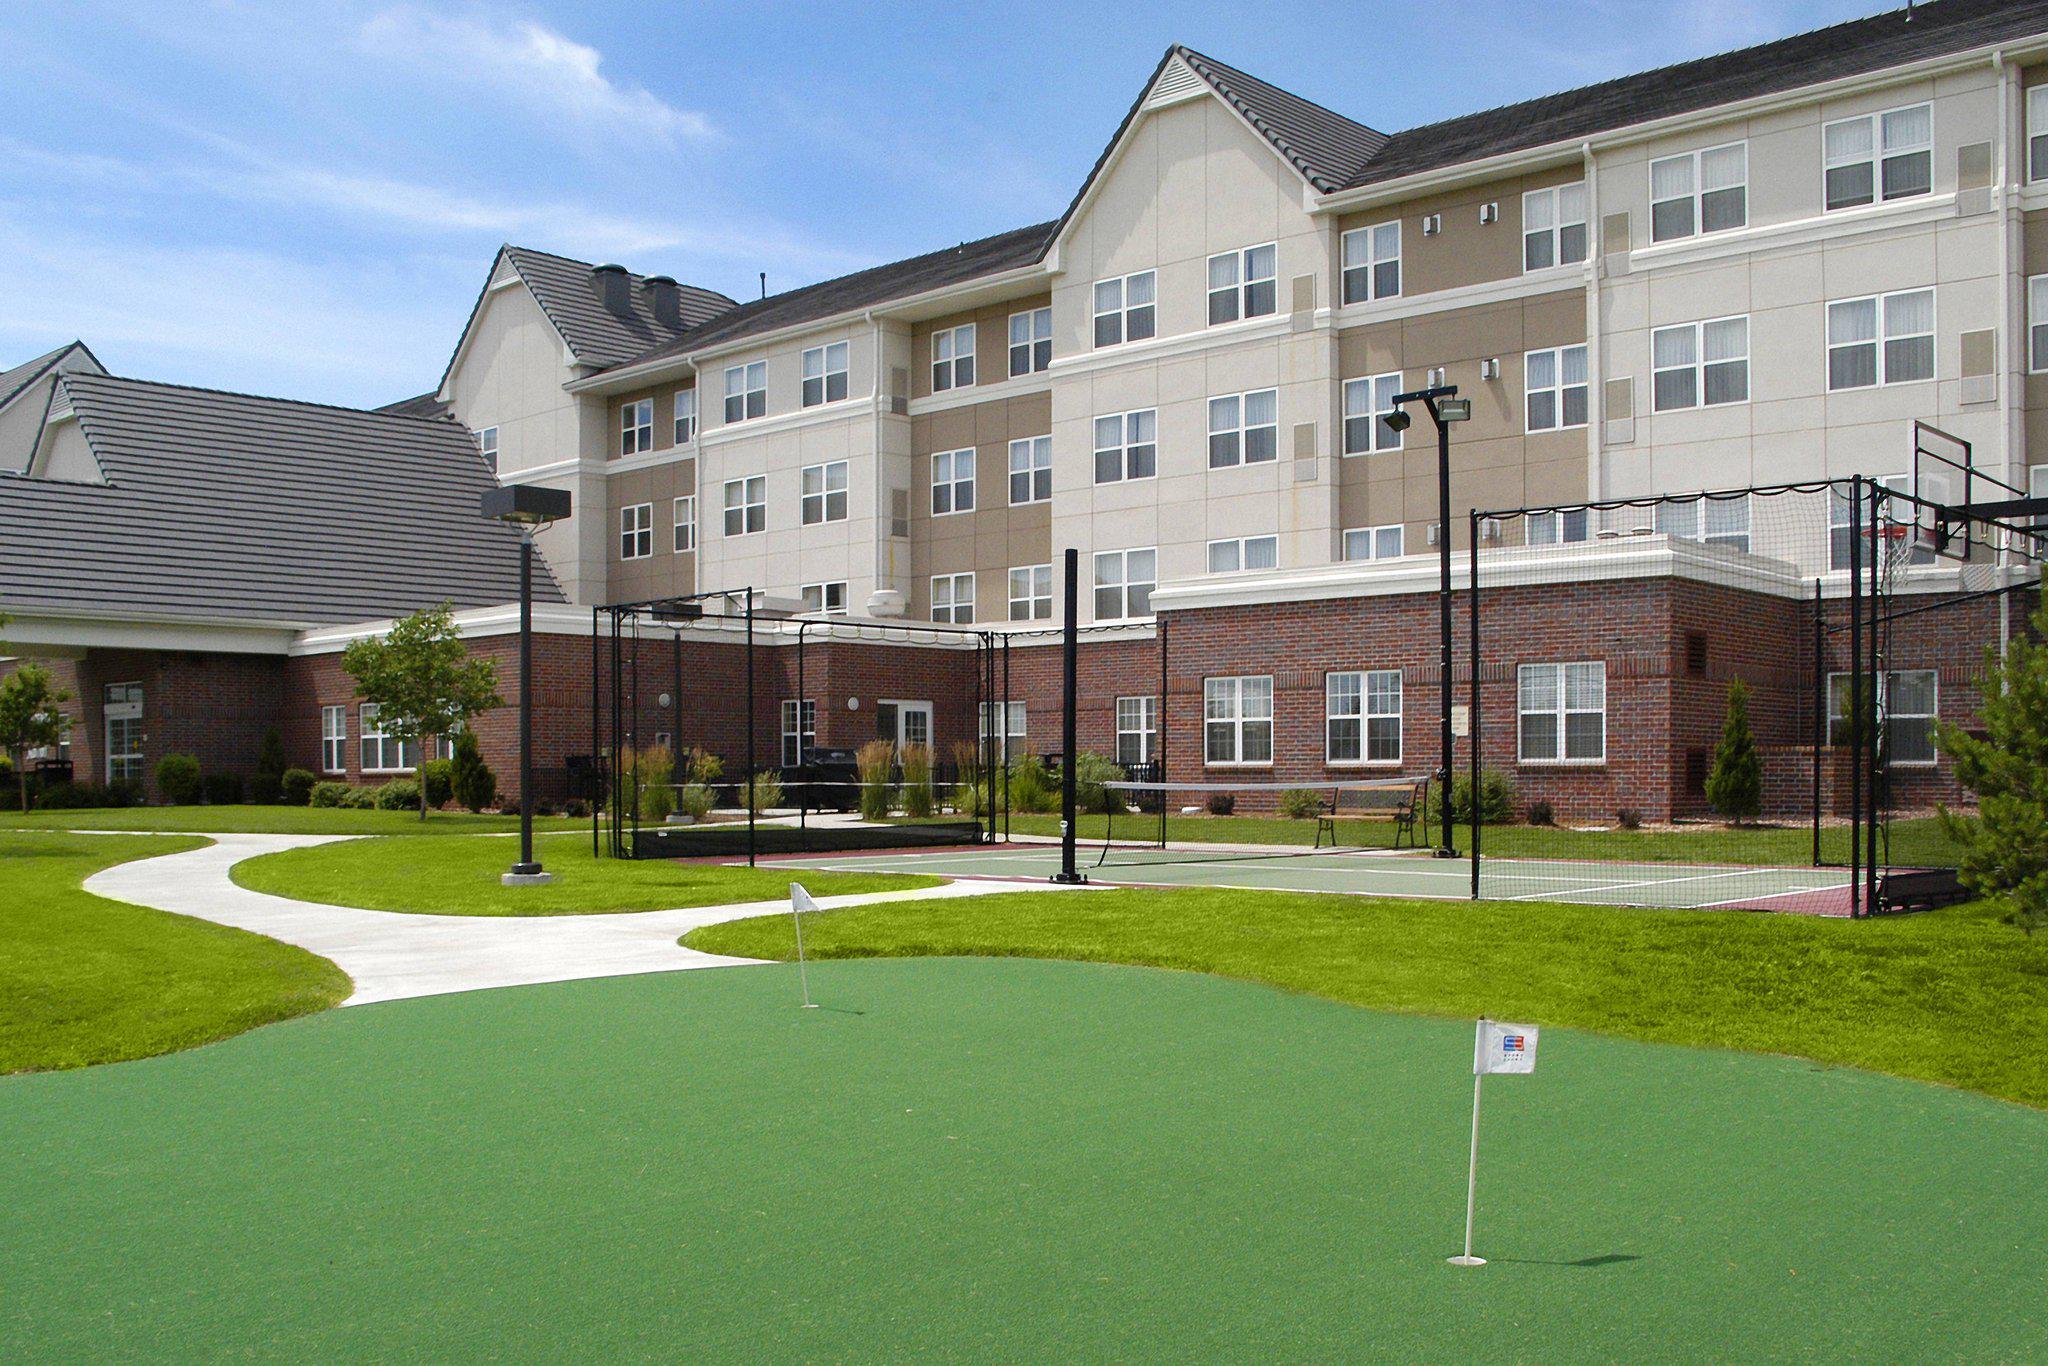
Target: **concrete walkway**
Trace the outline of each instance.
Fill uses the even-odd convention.
[[[260,855],[361,836],[216,834],[208,847],[116,865],[91,876],[82,886],[91,894],[244,929],[307,949],[336,963],[355,982],[349,1005],[486,988],[619,975],[738,965],[758,961],[706,954],[681,947],[676,938],[701,926],[789,910],[786,900],[647,912],[529,917],[478,917],[387,912],[304,902],[244,889],[230,879],[232,865]],[[1048,884],[960,881],[933,888],[818,898],[824,908],[913,899],[936,899],[1045,888]]]

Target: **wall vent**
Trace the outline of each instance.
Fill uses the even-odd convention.
[[[1963,332],[1960,339],[1961,367],[1959,400],[1966,404],[1994,402],[1997,397],[1996,360],[1996,332],[1990,328]]]
[[[1628,212],[1617,212],[1604,215],[1601,220],[1601,247],[1603,254],[1610,258],[1610,269],[1618,273],[1626,269],[1625,263],[1618,266],[1613,263],[1611,258],[1619,257],[1626,258],[1632,247]]]
[[[1957,153],[1957,216],[1969,216],[1989,212],[1993,204],[1992,188],[1993,150],[1990,142],[1976,142],[1959,147]]]
[[[1312,313],[1315,308],[1316,293],[1315,288],[1316,278],[1312,273],[1292,277],[1292,312],[1299,314]]]
[[[1628,376],[1607,380],[1603,387],[1603,405],[1604,411],[1603,440],[1606,445],[1626,445],[1634,442],[1633,381]]]
[[[1189,99],[1202,93],[1207,87],[1206,81],[1182,60],[1175,60],[1162,71],[1147,95],[1143,105],[1147,108],[1155,108]]]
[[[1499,206],[1497,202],[1489,201],[1481,205],[1479,215],[1479,221],[1482,226],[1492,224],[1499,219]]]
[[[1292,431],[1294,464],[1293,477],[1296,482],[1311,482],[1317,478],[1318,440],[1318,425],[1311,422],[1294,424]]]
[[[1441,213],[1425,215],[1422,219],[1422,231],[1425,236],[1431,236],[1438,235],[1442,229]]]
[[[892,488],[890,492],[890,536],[907,539],[911,535],[909,490],[900,488]]]

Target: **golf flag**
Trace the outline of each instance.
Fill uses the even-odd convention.
[[[800,980],[804,1009],[816,1009],[808,995],[807,972],[802,931],[802,913],[814,912],[818,909],[811,895],[801,884],[792,882],[790,889],[795,936],[799,962]]]
[[[1502,1074],[1529,1074],[1534,1070],[1539,1030],[1533,1026],[1517,1025],[1482,1019],[1478,1022],[1476,1031],[1474,1069],[1475,1075]]]

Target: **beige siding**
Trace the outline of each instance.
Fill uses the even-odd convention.
[[[1008,504],[1008,442],[1050,434],[1051,396],[1036,394],[916,417],[911,421],[912,467],[919,477],[912,489],[910,616],[921,619],[930,617],[930,578],[937,574],[976,573],[976,620],[1003,620],[1007,613],[1007,573],[1010,568],[1050,563],[1051,507],[1046,502],[1013,507]],[[931,491],[931,457],[936,452],[974,448],[976,506],[972,512],[933,516]]]

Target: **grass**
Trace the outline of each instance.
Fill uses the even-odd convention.
[[[556,879],[548,885],[506,888],[499,881],[516,855],[516,843],[504,840],[368,840],[340,842],[266,855],[233,865],[233,881],[252,890],[326,904],[381,910],[469,916],[525,916],[658,910],[786,899],[791,870],[704,863],[593,859],[588,834],[555,834],[537,842],[536,855]],[[914,889],[939,885],[943,879],[911,875],[813,872],[801,875],[806,889],[819,896]]]
[[[202,847],[204,840],[139,836],[95,836],[37,833],[0,835],[0,1073],[71,1068],[159,1054],[214,1041],[268,1023],[324,1009],[348,995],[350,980],[328,960],[259,935],[89,895],[79,885],[86,876],[115,863]]]
[[[1011,895],[834,910],[806,924],[806,946],[812,957],[1027,956],[1182,968],[1253,980],[1361,1006],[1439,1016],[1491,1015],[1531,1023],[1577,1027],[1633,1039],[1786,1054],[1966,1088],[2037,1107],[2048,1107],[2048,1070],[2027,1040],[2048,1037],[2048,936],[2027,937],[1978,905],[1880,922],[1530,903],[1415,901],[1189,888]],[[787,920],[757,918],[696,930],[683,939],[690,948],[748,957],[789,958],[794,948]]]
[[[0,830],[78,830],[156,832],[430,835],[517,832],[519,817],[448,811],[432,811],[423,822],[416,811],[357,810],[244,804],[217,806],[160,806],[0,813]],[[589,821],[560,817],[536,817],[536,830],[589,829]]]

